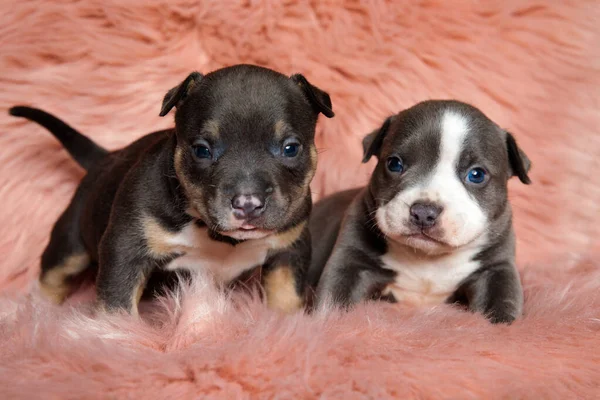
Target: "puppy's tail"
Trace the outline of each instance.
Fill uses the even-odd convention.
[[[90,139],[56,117],[46,112],[39,109],[23,106],[15,106],[8,111],[13,116],[26,118],[39,124],[51,132],[62,144],[65,148],[80,166],[87,170],[96,162],[108,154],[108,151],[95,143]]]

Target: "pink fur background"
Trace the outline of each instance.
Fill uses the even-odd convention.
[[[125,1],[23,0],[1,2],[0,34],[0,398],[269,398],[597,398],[600,394],[600,162],[600,3],[593,0],[554,2],[530,1],[472,2],[299,1],[295,2],[247,1],[133,0]],[[510,327],[490,325],[480,317],[442,306],[432,309],[412,309],[382,304],[365,305],[346,315],[334,314],[281,316],[240,295],[227,300],[201,281],[147,307],[143,322],[120,316],[93,318],[88,310],[89,288],[61,308],[48,305],[30,290],[37,276],[41,254],[52,225],[68,201],[83,173],[44,129],[8,117],[5,110],[17,103],[36,105],[57,114],[108,148],[117,148],[150,131],[172,125],[172,117],[158,118],[162,95],[193,70],[207,71],[239,62],[263,64],[288,74],[300,72],[331,94],[337,118],[321,120],[318,128],[319,170],[313,185],[316,199],[333,191],[365,183],[373,164],[360,165],[361,138],[390,114],[427,98],[455,98],[472,103],[512,132],[533,161],[532,186],[510,183],[526,299],[524,317]]]

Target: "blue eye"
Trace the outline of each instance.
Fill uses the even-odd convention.
[[[486,176],[486,172],[483,168],[477,167],[470,169],[467,175],[467,181],[474,184],[482,184],[485,180]]]
[[[283,148],[283,155],[286,157],[292,158],[297,156],[300,150],[300,144],[298,143],[293,142],[286,144]]]
[[[193,150],[196,157],[202,159],[207,159],[212,157],[212,154],[210,150],[207,146],[203,145],[195,145],[197,146],[193,146]]]
[[[392,172],[399,173],[403,172],[404,168],[402,160],[398,157],[396,156],[392,156],[387,159],[387,166],[388,170]]]

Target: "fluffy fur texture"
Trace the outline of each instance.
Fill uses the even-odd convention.
[[[287,73],[301,72],[331,94],[337,117],[318,124],[319,168],[313,187],[316,198],[340,189],[364,184],[374,163],[360,167],[362,136],[379,126],[386,116],[427,98],[455,98],[472,103],[513,133],[533,162],[532,187],[511,184],[520,265],[524,268],[525,316],[511,327],[491,326],[481,317],[443,306],[430,310],[380,304],[364,306],[349,314],[280,317],[257,302],[236,297],[232,303],[198,280],[194,286],[149,307],[142,323],[123,316],[91,318],[84,291],[71,301],[78,306],[56,308],[26,293],[38,275],[39,257],[54,222],[67,203],[83,173],[44,129],[0,114],[0,254],[0,290],[0,398],[83,398],[196,397],[246,398],[253,397],[406,398],[593,398],[600,390],[600,266],[596,260],[600,247],[600,134],[600,31],[597,26],[600,10],[596,1],[561,2],[550,6],[537,0],[481,3],[352,1],[318,2],[127,1],[39,1],[3,2],[0,17],[0,111],[20,102],[41,107],[58,115],[108,148],[119,147],[152,130],[170,126],[173,121],[158,117],[162,95],[194,69],[205,71],[240,62],[263,64]]]

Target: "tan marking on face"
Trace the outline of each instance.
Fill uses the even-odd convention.
[[[317,152],[316,148],[313,143],[310,148],[310,157],[311,167],[307,173],[302,183],[298,188],[296,192],[297,193],[291,201],[289,209],[293,211],[299,208],[304,202],[306,197],[310,192],[310,185],[314,176],[316,172],[317,162]]]
[[[307,194],[310,188],[310,184],[316,172],[317,166],[317,160],[318,156],[316,148],[314,144],[310,148],[310,160],[311,166],[302,184],[302,194]]]
[[[90,263],[90,259],[88,253],[80,253],[69,256],[60,264],[55,266],[48,270],[40,276],[40,291],[55,304],[62,304],[72,289],[68,279],[77,275],[86,269]]]
[[[289,131],[289,127],[286,122],[282,120],[278,120],[274,125],[274,129],[276,138],[281,139],[285,133]]]
[[[307,222],[303,220],[303,222],[290,229],[286,231],[275,234],[267,238],[269,244],[270,249],[276,250],[279,249],[284,249],[291,246],[301,235],[305,227]]]
[[[304,304],[302,297],[297,293],[295,277],[290,266],[283,266],[277,268],[269,273],[264,280],[265,291],[267,299],[267,304],[269,308],[281,311],[285,313],[292,313],[302,308]]]
[[[305,182],[305,186],[308,187],[314,176],[316,172],[318,160],[318,153],[315,145],[313,143],[310,148],[310,152],[311,168],[310,172],[307,176],[307,182]]]
[[[183,162],[183,150],[179,146],[175,149],[174,162],[174,166],[177,178],[182,185],[185,193],[192,206],[203,219],[208,215],[205,207],[201,200],[203,197],[203,192],[201,188],[193,183],[186,174]]]
[[[204,133],[214,139],[217,139],[219,136],[219,132],[220,126],[218,121],[216,120],[209,120],[204,123],[204,124],[202,128],[203,133]]]

